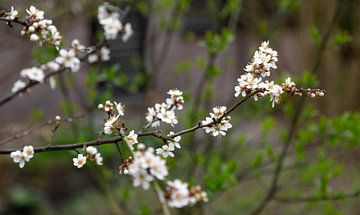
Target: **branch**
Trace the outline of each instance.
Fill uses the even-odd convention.
[[[69,122],[69,123],[73,121],[84,117],[84,115],[78,115],[80,116],[70,117],[65,119],[61,119],[60,121],[55,120],[57,119],[49,120],[48,121],[38,125],[36,125],[24,131],[18,133],[0,142],[0,146],[6,144],[22,137],[26,136],[30,134],[34,131],[42,128],[46,126],[55,124],[59,122]]]
[[[274,201],[281,203],[291,203],[289,204],[298,203],[319,202],[322,201],[336,201],[348,199],[352,198],[356,198],[360,197],[360,191],[354,191],[356,192],[344,193],[339,193],[332,195],[311,196],[299,197],[278,197],[274,198]]]
[[[25,27],[27,27],[30,25],[24,21],[18,20],[17,18],[13,20],[11,20],[4,18],[0,18],[0,21],[5,22],[11,27],[12,27],[12,23],[15,23],[21,25]],[[0,14],[2,13],[1,11]]]
[[[5,104],[9,102],[19,95],[24,93],[31,89],[41,83],[39,82],[30,80],[28,84],[23,88],[14,93],[12,93],[0,100],[0,107]],[[80,59],[83,63],[87,58],[88,56],[94,53],[102,47],[105,43],[105,41],[101,41],[95,46],[96,48],[87,53],[82,57]],[[64,68],[62,68],[58,71],[57,71],[46,74],[44,80],[46,80],[53,76],[63,73],[63,72],[68,71]]]

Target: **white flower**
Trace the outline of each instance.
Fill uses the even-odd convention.
[[[61,49],[59,53],[60,55],[56,58],[56,62],[60,64],[64,65],[65,68],[70,68],[72,72],[77,72],[80,68],[80,62],[79,58],[77,58],[74,50],[72,49],[71,49],[68,51],[64,49]]]
[[[117,38],[119,32],[122,30],[123,26],[121,22],[117,19],[112,18],[108,18],[102,21],[102,22],[104,30],[105,38],[108,40],[113,40]]]
[[[75,158],[73,158],[73,165],[77,167],[78,168],[79,168],[83,167],[86,163],[87,157],[82,154],[77,154],[79,155]]]
[[[85,50],[85,46],[81,44],[79,40],[78,39],[74,39],[71,44],[72,48],[76,50],[76,51],[80,51]]]
[[[127,42],[130,37],[132,36],[133,32],[132,27],[130,23],[126,23],[128,24],[125,24],[125,28],[124,29],[125,33],[123,34],[122,39],[123,42]]]
[[[152,175],[148,174],[146,170],[144,169],[140,169],[134,173],[133,176],[134,177],[133,184],[134,187],[142,186],[145,190],[149,189],[150,185],[150,182],[154,180],[154,177]]]
[[[95,63],[98,61],[98,55],[96,54],[92,54],[88,56],[88,61],[90,64]]]
[[[97,148],[96,148],[92,146],[88,146],[87,148],[86,146],[86,152],[91,155],[96,155],[98,153]]]
[[[60,65],[54,61],[51,61],[46,64],[49,69],[54,72],[59,71],[60,67]]]
[[[174,144],[170,144],[168,145],[166,144],[161,147],[162,148],[157,148],[156,150],[156,154],[160,155],[165,158],[170,157],[175,157],[174,153],[172,151],[176,150],[175,149]]]
[[[165,176],[169,175],[168,174],[168,172],[165,161],[158,157],[156,157],[154,163],[150,169],[150,173],[158,179],[160,180],[164,180]]]
[[[13,93],[15,93],[21,90],[25,87],[26,87],[26,83],[25,82],[21,80],[17,80],[14,84],[11,91]]]
[[[138,143],[137,137],[139,136],[134,132],[136,131],[132,130],[125,138],[124,136],[125,141],[132,146],[133,145],[137,143]]]
[[[33,146],[29,145],[31,146],[25,146],[23,149],[23,154],[25,158],[26,161],[29,161],[32,157],[33,159],[34,154],[34,150]]]
[[[275,82],[268,82],[267,85],[267,95],[271,96],[270,97],[270,101],[272,102],[272,107],[276,106],[274,105],[280,102],[281,96],[283,94],[283,90],[282,87],[276,84],[273,83]]]
[[[103,158],[100,153],[97,153],[95,156],[96,161],[97,165],[103,165]]]
[[[11,11],[10,12],[6,12],[5,15],[5,17],[4,18],[8,20],[15,20],[18,16],[18,11],[14,9],[13,5],[11,8]]]
[[[241,75],[237,80],[239,85],[235,86],[235,97],[237,97],[240,95],[244,97],[253,92],[257,90],[261,81],[261,78],[255,78],[253,74],[252,73],[248,73]]]
[[[167,103],[169,107],[171,107],[175,106],[177,110],[182,110],[183,108],[184,100],[183,95],[182,97],[183,92],[177,89],[172,89],[174,90],[170,90],[166,93],[170,95],[170,98],[167,99],[166,102]]]
[[[205,120],[202,121],[202,125],[206,125],[208,126],[204,127],[206,133],[210,133],[214,136],[216,137],[221,135],[224,136],[226,135],[226,131],[231,128],[232,128],[232,126],[230,122],[231,118],[232,117],[228,116],[223,117],[226,111],[226,107],[225,106],[222,106],[218,107],[214,107],[213,109],[213,113],[210,113],[210,117],[206,117]],[[220,118],[221,118],[220,122],[218,122]]]
[[[118,120],[119,116],[118,114],[117,116],[113,116],[108,119],[104,124],[104,133],[107,134],[111,134],[113,129],[114,129],[114,123]]]
[[[145,117],[148,123],[152,123],[152,126],[155,127],[159,126],[160,124],[159,122],[153,123],[151,122],[153,122],[157,119],[156,115],[157,117],[157,114],[154,108],[153,107],[149,107]]]
[[[175,113],[173,110],[169,110],[167,107],[167,105],[163,103],[162,105],[157,104],[156,103],[155,108],[158,112],[157,117],[163,122],[173,125],[178,123]]]
[[[118,13],[118,9],[115,7],[106,2],[105,3],[99,6],[98,9],[98,15],[97,17],[101,25],[102,23],[102,21],[109,18],[118,19],[120,18],[120,14]]]
[[[45,75],[42,69],[35,67],[31,67],[33,68],[23,69],[20,73],[22,77],[25,77],[31,79],[29,80],[37,81],[41,83],[43,83],[45,76]]]
[[[101,48],[100,51],[101,60],[104,61],[109,61],[110,59],[110,49],[104,46],[104,47]]]
[[[19,163],[19,167],[22,168],[25,166],[25,160],[26,158],[23,153],[19,150],[18,150],[14,152],[11,152],[10,156],[13,160],[15,163]]]
[[[31,21],[36,21],[44,19],[44,11],[39,10],[35,7],[31,5],[29,9],[26,10],[29,15],[27,18],[33,20]]]
[[[190,204],[189,192],[188,185],[187,183],[184,183],[177,179],[173,181],[168,181],[167,184],[168,188],[167,189],[170,194],[170,197],[168,201],[168,205],[171,207],[180,208],[184,207]]]
[[[119,115],[123,116],[125,111],[125,107],[126,106],[122,105],[122,103],[118,102],[120,103],[114,102],[116,109]]]

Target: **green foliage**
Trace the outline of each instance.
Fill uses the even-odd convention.
[[[338,46],[343,45],[352,41],[352,36],[346,31],[340,31],[340,32],[336,34],[332,40],[332,44],[333,43]]]
[[[47,44],[42,45],[44,46],[38,46],[33,49],[32,54],[33,58],[36,59],[37,63],[40,64],[45,64],[50,61],[53,61],[58,55],[58,51],[55,46]]]
[[[209,54],[214,54],[219,53],[219,52],[224,50],[227,45],[231,43],[234,39],[234,37],[233,32],[227,29],[223,29],[220,34],[218,34],[211,32],[206,32],[205,37],[205,45],[208,50]]]
[[[311,36],[311,38],[314,44],[319,45],[321,40],[321,35],[317,27],[315,26],[311,26],[309,29]]]

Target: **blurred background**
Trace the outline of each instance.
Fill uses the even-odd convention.
[[[295,80],[298,86],[317,87],[326,90],[326,97],[308,100],[295,139],[288,155],[281,181],[281,196],[323,196],[360,190],[359,144],[360,138],[359,92],[360,88],[357,81],[360,77],[359,1],[354,0],[135,0],[131,1],[110,1],[114,6],[131,9],[125,19],[133,25],[134,35],[124,44],[120,39],[110,42],[111,59],[109,63],[92,66],[83,65],[81,72],[74,74],[65,74],[57,78],[58,87],[55,91],[44,85],[34,88],[30,94],[18,98],[0,108],[0,140],[5,139],[59,115],[66,117],[84,116],[71,123],[63,123],[55,134],[55,144],[66,144],[95,139],[102,129],[104,115],[96,109],[97,105],[107,99],[119,101],[126,105],[125,122],[130,129],[138,130],[144,125],[146,108],[164,100],[168,89],[177,88],[185,92],[185,109],[177,114],[180,122],[176,128],[164,128],[168,130],[179,130],[195,124],[206,116],[214,105],[229,105],[235,102],[234,87],[245,66],[261,42],[269,39],[272,48],[278,51],[279,57],[278,70],[273,72],[272,79],[282,82],[288,76]],[[210,203],[174,212],[174,214],[248,214],[262,198],[271,178],[271,172],[299,98],[288,98],[272,110],[270,102],[265,99],[259,102],[250,101],[231,117],[234,127],[226,138],[214,138],[205,136],[203,131],[184,136],[181,143],[184,148],[176,152],[176,159],[168,160],[171,177],[178,177],[193,184],[202,184],[209,195]],[[132,187],[129,177],[118,175],[118,167],[121,163],[116,150],[113,146],[103,146],[99,149],[104,155],[105,166],[101,167],[91,166],[79,170],[72,166],[72,158],[76,152],[40,153],[23,169],[19,169],[8,156],[0,156],[0,214],[158,214],[162,211],[155,194]],[[0,10],[8,10],[13,5],[20,13],[20,17],[25,17],[25,11],[31,4],[45,11],[45,17],[53,20],[64,37],[66,48],[75,37],[87,46],[101,39],[101,28],[97,22],[97,8],[103,1],[71,0],[17,1],[1,0]],[[21,26],[8,27],[4,22],[0,24],[0,90],[3,98],[9,93],[21,70],[47,62],[56,56],[56,50],[50,46],[37,47],[20,34]],[[337,201],[302,202],[294,204],[273,201],[262,214],[360,214],[359,197]],[[36,146],[49,144],[52,137],[52,126],[44,126],[26,137],[0,145],[1,149],[11,149],[30,144]],[[160,143],[150,138],[143,138],[141,142],[155,146]]]

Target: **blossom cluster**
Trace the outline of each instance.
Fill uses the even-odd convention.
[[[108,40],[112,40],[116,39],[119,33],[122,33],[122,40],[125,42],[130,38],[133,33],[133,31],[130,23],[126,23],[125,26],[120,20],[120,12],[119,8],[113,6],[108,3],[105,3],[98,7],[98,19],[99,23],[103,26],[105,38]]]
[[[225,136],[228,129],[232,128],[232,124],[230,123],[231,117],[229,116],[223,116],[226,112],[227,108],[224,106],[213,107],[213,113],[210,113],[210,117],[206,117],[204,121],[200,124],[205,125],[204,129],[206,133],[211,133],[214,137],[221,136]]]
[[[155,150],[157,155],[161,155],[164,158],[171,157],[175,157],[175,155],[173,152],[176,148],[179,149],[181,148],[180,142],[181,138],[181,136],[176,136],[176,137],[166,140],[165,144]],[[174,132],[171,131],[167,136],[170,137],[174,135]]]
[[[270,76],[273,69],[277,69],[278,56],[277,51],[273,50],[269,45],[269,41],[265,42],[262,42],[259,48],[255,53],[250,63],[244,69],[246,73],[242,75],[238,79],[238,84],[235,88],[235,97],[241,96],[244,97],[254,93],[254,98],[256,102],[259,97],[269,96],[273,107],[280,102],[282,94],[285,92],[289,93],[291,95],[298,95],[302,96],[303,92],[307,92],[307,95],[312,97],[324,95],[324,91],[320,90],[315,90],[309,89],[305,90],[296,88],[295,82],[292,82],[290,78],[286,79],[285,83],[279,85],[274,83],[273,81],[265,80],[265,78]]]
[[[38,67],[34,67],[23,69],[20,73],[21,79],[16,81],[13,86],[11,92],[15,93],[22,90],[26,86],[29,81],[33,81],[41,83],[44,83],[48,75],[49,77],[49,83],[52,89],[55,87],[55,79],[51,74],[55,73],[63,69],[68,69],[72,72],[77,72],[80,68],[81,63],[79,57],[80,51],[79,47],[83,47],[77,39],[72,41],[72,47],[68,50],[64,49],[60,49],[59,54],[54,60],[42,65]]]
[[[29,162],[32,157],[33,159],[34,154],[34,150],[33,146],[29,145],[30,146],[24,146],[22,151],[18,150],[11,153],[10,156],[13,160],[15,163],[19,163],[19,167],[22,168],[25,166],[25,162]]]
[[[52,20],[46,19],[44,17],[44,11],[42,11],[33,6],[29,6],[31,7],[25,11],[28,13],[28,17],[27,15],[26,20],[27,25],[22,29],[21,34],[29,36],[30,40],[33,41],[38,42],[40,45],[46,42],[54,45],[57,47],[59,47],[62,40],[62,37],[59,32],[55,25],[54,25]]]
[[[127,173],[133,177],[133,185],[136,187],[140,186],[146,190],[150,188],[150,183],[156,179],[160,180],[164,180],[168,174],[168,170],[165,161],[158,156],[154,154],[154,149],[150,147],[146,148],[144,144],[139,144],[136,151],[133,152],[132,162],[127,165],[122,167],[122,172]]]
[[[86,163],[88,161],[96,161],[96,164],[99,165],[103,165],[103,158],[96,148],[92,146],[89,146],[85,148],[86,155],[80,153],[76,156],[78,157],[73,158],[73,165],[79,168],[83,167]]]
[[[190,188],[189,187],[187,183],[185,183],[178,179],[176,179],[172,181],[168,181],[167,184],[166,190],[163,196],[169,206],[169,207],[180,208],[187,206],[191,206],[197,203],[198,202],[207,202],[208,200],[206,192],[203,191],[199,185],[194,186]]]
[[[118,103],[114,101],[112,102],[109,100],[107,100],[104,104],[100,104],[98,105],[98,109],[102,110],[107,113],[107,119],[104,124],[103,132],[106,134],[109,134],[113,133],[114,130],[120,129],[120,125],[118,121],[119,117],[124,115],[125,107],[122,103]]]
[[[178,122],[177,118],[175,114],[175,110],[181,110],[183,109],[184,99],[182,95],[182,91],[181,91],[177,89],[172,89],[174,90],[170,90],[166,93],[170,95],[170,97],[166,99],[165,103],[158,104],[160,103],[155,104],[154,107],[149,107],[146,115],[146,119],[149,125],[153,127],[157,127],[160,126],[160,122],[168,123],[172,126],[173,126],[178,123]]]

